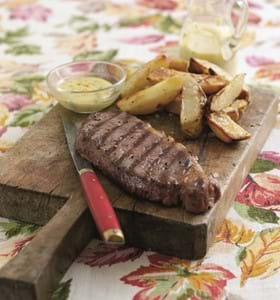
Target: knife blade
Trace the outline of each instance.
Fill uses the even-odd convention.
[[[80,179],[86,198],[88,206],[97,226],[99,232],[103,240],[108,243],[124,244],[126,242],[118,220],[107,194],[93,169],[91,163],[83,158],[76,152],[75,147],[76,125],[71,116],[64,111],[61,115],[62,120],[69,151],[76,169],[79,175]]]

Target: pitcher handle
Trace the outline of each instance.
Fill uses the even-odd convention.
[[[247,0],[238,0],[234,1],[234,4],[238,6],[241,12],[237,23],[235,27],[235,30],[232,41],[231,42],[231,46],[232,48],[236,48],[241,37],[246,28],[247,23],[248,19],[248,11],[249,9]]]

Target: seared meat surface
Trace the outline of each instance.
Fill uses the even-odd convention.
[[[76,136],[76,148],[82,157],[90,161],[106,175],[115,181],[126,190],[151,201],[160,202],[166,206],[181,205],[188,211],[194,213],[201,213],[206,211],[213,203],[217,201],[220,195],[219,187],[210,179],[206,175],[194,157],[190,155],[185,146],[174,141],[172,137],[167,137],[165,134],[154,129],[149,125],[136,117],[123,112],[98,112],[90,115],[87,120],[83,123]]]

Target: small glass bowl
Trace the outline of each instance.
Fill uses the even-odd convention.
[[[50,72],[47,77],[47,81],[50,91],[59,103],[68,109],[80,113],[89,113],[101,110],[109,106],[118,98],[123,84],[126,78],[126,72],[122,67],[116,64],[103,61],[80,61],[66,64],[57,67]],[[97,89],[82,91],[61,88],[61,83],[68,78],[73,78],[86,77],[97,77],[109,81],[112,85],[101,89]]]

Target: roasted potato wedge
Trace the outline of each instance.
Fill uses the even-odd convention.
[[[182,59],[173,57],[169,57],[169,68],[172,69],[179,71],[186,72],[187,72],[189,64],[189,61],[187,60]]]
[[[137,92],[143,89],[149,85],[148,76],[149,73],[156,69],[160,67],[168,67],[170,63],[169,59],[165,55],[161,55],[152,60],[144,65],[143,67],[138,70],[125,82],[124,86],[121,91],[121,96],[124,97],[128,97]]]
[[[224,88],[228,83],[228,81],[222,77],[218,75],[195,74],[191,74],[192,76],[202,88],[206,95],[211,95],[218,92]]]
[[[251,98],[250,100],[250,89],[247,85],[243,85],[243,88],[241,92],[238,97],[238,99],[243,99],[247,101],[248,102],[250,102]]]
[[[217,65],[205,60],[195,58],[191,58],[189,64],[189,66],[188,71],[192,73],[202,74],[217,75],[218,75],[229,81],[231,80],[233,76]]]
[[[207,116],[208,125],[219,139],[226,143],[230,143],[236,141],[238,141],[250,138],[251,134],[244,129],[230,118],[226,113],[222,112],[214,112]]]
[[[161,67],[154,70],[149,73],[147,78],[148,80],[151,84],[155,84],[163,80],[173,76],[178,75],[184,76],[187,73],[179,71],[178,71],[174,69],[164,68],[166,67]]]
[[[165,105],[165,110],[171,113],[175,114],[180,115],[182,104],[182,92],[178,94],[173,101],[166,106]]]
[[[184,82],[184,77],[180,76],[175,76],[166,79],[152,86],[138,92],[129,97],[121,99],[117,102],[117,106],[123,111],[138,115],[149,114],[154,112],[172,102],[176,96],[180,93]]]
[[[244,78],[245,78],[245,74],[239,74],[234,77],[232,81],[230,81],[228,85],[219,92],[212,97],[210,107],[211,111],[213,111],[217,112],[222,110],[231,105],[241,92],[243,88]]]
[[[180,119],[181,127],[183,131],[188,138],[197,138],[200,134],[203,128],[203,120],[204,110],[207,100],[207,98],[205,94],[198,83],[193,79],[191,75],[189,75],[189,78],[185,79],[182,91],[182,105],[180,115]]]
[[[191,75],[199,84],[207,95],[212,95],[210,94],[216,93],[226,86],[229,82],[222,77],[217,75],[199,74],[191,74]],[[162,81],[162,80],[175,75],[180,75],[184,76],[185,75],[189,76],[190,73],[182,72],[162,67],[152,71],[148,76],[148,80],[153,84]]]
[[[226,114],[230,116],[232,120],[237,121],[241,118],[243,112],[247,107],[248,106],[248,102],[245,100],[241,99],[237,99],[229,106],[223,110]]]

